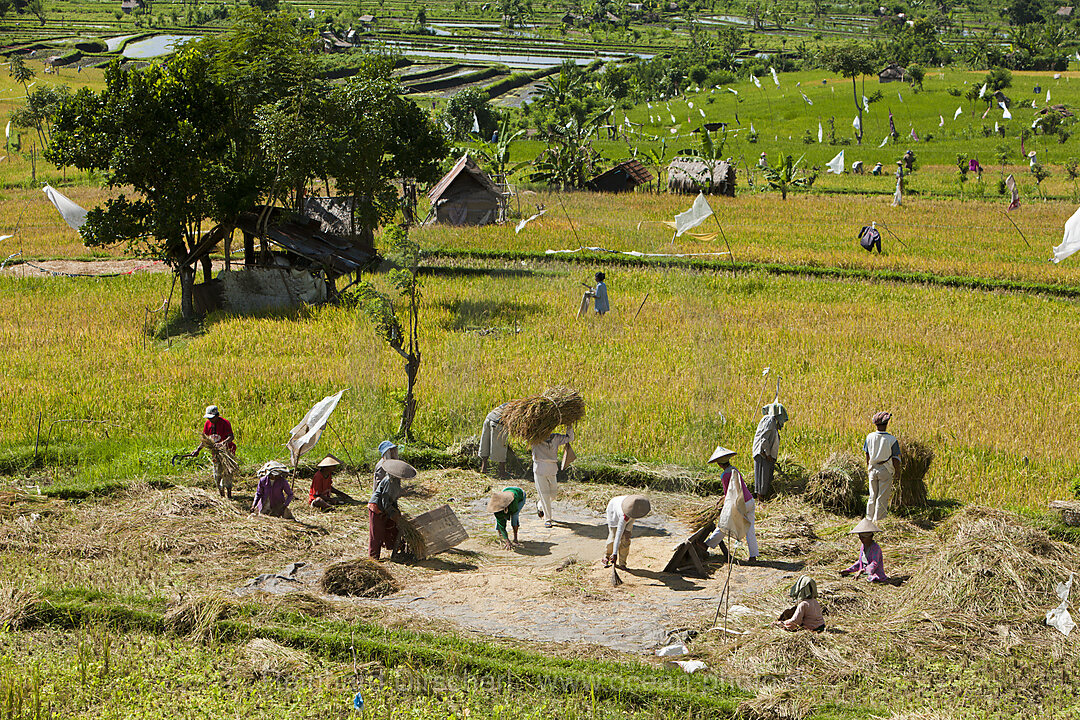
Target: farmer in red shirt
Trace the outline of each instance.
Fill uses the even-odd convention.
[[[316,509],[324,511],[330,510],[333,502],[331,493],[336,492],[332,486],[332,474],[342,463],[330,454],[318,463],[316,471],[312,479],[309,495],[309,505]]]
[[[208,437],[216,443],[223,443],[229,455],[235,457],[236,449],[232,427],[230,422],[220,415],[219,409],[215,404],[207,407],[204,414],[205,422],[203,428],[203,435]],[[216,462],[213,466],[214,480],[220,494],[231,499],[232,481],[231,473],[224,473]],[[202,444],[192,455],[198,455],[202,448]]]

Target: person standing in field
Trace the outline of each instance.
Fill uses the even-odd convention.
[[[258,472],[259,479],[251,509],[253,513],[292,520],[294,518],[288,507],[294,497],[294,493],[288,480],[289,469],[281,463],[276,461],[269,461],[263,465]]]
[[[737,452],[718,445],[707,463],[716,463],[722,470],[721,482],[723,494],[727,495],[731,482],[736,481],[741,485],[741,490],[746,509],[746,515],[749,525],[746,531],[746,539],[749,563],[755,561],[759,553],[755,530],[755,501],[739,470],[730,464],[731,459]],[[718,526],[705,541],[705,546],[711,549],[721,545],[728,529]]]
[[[601,316],[605,315],[610,309],[607,287],[605,281],[606,277],[604,272],[600,271],[595,274],[596,286],[585,293],[586,297],[590,297],[594,299],[594,304],[595,312]]]
[[[757,427],[753,443],[754,473],[754,499],[766,499],[771,493],[771,488],[780,445],[779,440],[779,432],[788,419],[786,410],[778,401],[762,407],[763,416]]]
[[[487,505],[487,511],[494,514],[497,532],[502,540],[505,549],[512,550],[514,546],[519,544],[518,536],[520,523],[519,514],[525,505],[526,499],[525,491],[521,488],[516,486],[509,486],[500,491],[492,492]],[[508,521],[513,529],[513,541],[511,542],[507,528]]]
[[[890,413],[882,411],[875,414],[871,420],[877,429],[866,436],[863,449],[868,468],[869,484],[869,497],[865,516],[877,525],[886,515],[894,479],[900,471],[901,460],[899,443],[896,437],[887,432],[887,426],[892,417]]]
[[[609,567],[613,564],[625,571],[630,547],[634,521],[648,515],[651,511],[651,502],[643,495],[621,495],[611,498],[606,509],[606,517],[608,528],[608,535],[604,558],[604,568]]]
[[[372,559],[379,560],[384,547],[392,552],[396,548],[398,540],[398,521],[401,515],[398,502],[402,493],[400,480],[415,477],[417,471],[409,464],[397,459],[397,446],[389,441],[383,441],[379,447],[382,457],[375,467],[373,481],[374,491],[368,504],[369,516],[369,555]]]
[[[502,415],[507,403],[504,403],[488,413],[483,424],[478,452],[481,461],[480,468],[480,474],[486,473],[489,460],[497,465],[497,473],[499,478],[506,478],[506,463],[508,439],[507,429],[502,423]]]
[[[219,408],[215,405],[211,405],[205,408],[204,416],[205,420],[202,433],[216,443],[224,443],[224,449],[231,456],[235,458],[236,448],[233,431],[230,422],[220,415]],[[231,473],[225,472],[219,463],[212,463],[214,481],[221,495],[232,499],[232,480]],[[202,448],[201,443],[192,456],[198,455]]]
[[[545,528],[550,528],[554,525],[553,504],[558,495],[558,450],[561,445],[567,445],[574,440],[573,427],[569,426],[566,434],[553,433],[545,440],[532,445],[531,449],[533,460],[533,475],[538,497],[537,502],[537,513],[544,521]]]

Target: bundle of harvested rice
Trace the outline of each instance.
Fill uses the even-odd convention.
[[[531,445],[544,441],[558,426],[569,425],[579,422],[585,413],[586,407],[582,396],[575,390],[562,386],[547,389],[541,395],[510,401],[504,409],[501,421],[510,433]]]
[[[806,500],[827,510],[845,514],[859,511],[859,495],[867,490],[867,474],[862,462],[850,451],[834,451],[826,460],[819,472],[808,479],[805,496]]]
[[[937,551],[929,556],[905,587],[904,609],[912,612],[932,615],[935,620],[963,618],[965,622],[977,621],[990,625],[1041,616],[1047,609],[1059,603],[1054,587],[1068,577],[1067,568],[1075,568],[1080,560],[1080,553],[1072,546],[1054,541],[1044,532],[1032,526],[1018,516],[987,508],[971,507],[958,512],[948,523],[943,533],[943,543]]]
[[[330,594],[344,596],[355,596],[373,598],[385,596],[401,590],[401,585],[388,570],[377,562],[369,558],[338,562],[328,567],[320,580],[320,588]]]
[[[805,491],[809,474],[805,466],[800,463],[791,455],[786,453],[780,455],[775,465],[772,487],[772,492],[776,494],[799,494]]]
[[[179,635],[188,635],[201,641],[211,637],[218,621],[227,617],[235,610],[238,604],[234,599],[218,594],[192,596],[169,608],[164,615],[164,622],[167,628]]]
[[[38,593],[23,586],[17,586],[6,582],[0,584],[0,628],[14,630],[22,629],[26,625],[35,617],[41,597]]]
[[[812,706],[808,697],[803,693],[799,693],[793,690],[763,690],[754,698],[742,701],[737,708],[736,716],[742,720],[802,720],[811,714]]]
[[[223,478],[233,479],[239,470],[239,464],[228,448],[228,442],[224,440],[216,442],[209,435],[201,435],[201,447],[208,449],[211,456],[211,461],[217,473]]]
[[[290,592],[283,594],[273,594],[270,599],[271,605],[277,608],[313,617],[319,617],[329,614],[333,609],[333,605],[326,600],[306,592]]]
[[[249,664],[252,675],[257,678],[271,677],[279,679],[291,676],[299,676],[313,668],[314,664],[309,655],[305,652],[284,646],[264,638],[255,638],[245,645],[243,652]]]
[[[402,542],[405,546],[407,552],[417,559],[423,559],[427,557],[426,540],[413,521],[411,517],[403,512],[397,523],[399,532]]]
[[[925,479],[935,455],[933,450],[927,445],[915,439],[900,437],[899,440],[901,452],[901,468],[899,476],[894,484],[890,507],[894,509],[905,507],[925,507],[927,503],[927,490]]]
[[[715,523],[720,516],[724,503],[724,496],[720,496],[716,501],[677,508],[671,513],[680,520],[688,527],[695,531],[711,523]]]

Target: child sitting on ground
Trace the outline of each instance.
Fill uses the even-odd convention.
[[[789,608],[782,613],[776,624],[788,631],[795,631],[806,629],[815,632],[824,632],[825,624],[821,607],[817,599],[817,588],[816,581],[809,576],[803,574],[789,590],[789,595],[798,605]]]
[[[880,547],[874,540],[874,533],[881,531],[876,524],[868,518],[864,518],[850,533],[858,535],[862,543],[857,561],[850,567],[839,572],[842,577],[853,573],[856,579],[861,573],[866,573],[868,582],[888,582],[889,578],[885,575],[882,551]]]

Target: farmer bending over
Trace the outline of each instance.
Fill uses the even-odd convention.
[[[374,474],[374,491],[368,504],[369,516],[369,556],[376,560],[380,559],[381,551],[384,547],[392,552],[396,548],[398,541],[398,521],[401,515],[398,503],[401,493],[400,480],[415,477],[417,471],[409,464],[397,459],[397,446],[389,441],[383,441],[378,448],[382,457],[375,467]]]
[[[525,506],[526,494],[522,488],[514,486],[509,486],[500,491],[492,491],[487,506],[487,511],[494,514],[497,531],[502,540],[505,549],[512,550],[515,545],[519,545],[518,533],[520,524],[519,516],[521,509]],[[510,540],[507,528],[508,520],[513,530],[513,541]]]
[[[620,495],[612,498],[607,505],[606,512],[608,535],[604,559],[604,568],[610,567],[614,563],[619,569],[625,569],[630,548],[634,521],[648,515],[651,511],[651,502],[643,495]]]

